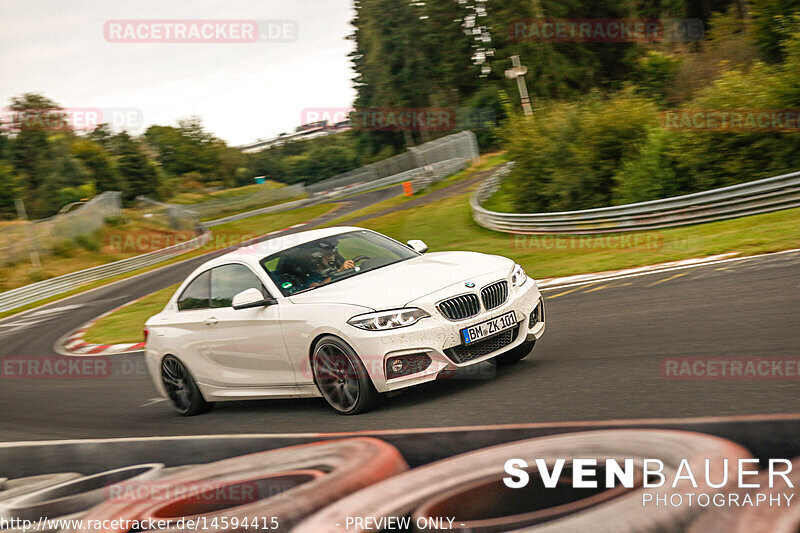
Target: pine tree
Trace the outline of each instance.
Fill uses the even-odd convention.
[[[115,136],[115,153],[118,157],[117,166],[123,182],[123,199],[128,202],[134,200],[138,195],[157,196],[159,183],[157,168],[147,157],[137,141],[124,132]]]

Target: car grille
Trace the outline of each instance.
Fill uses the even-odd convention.
[[[445,317],[451,320],[459,320],[468,318],[477,315],[480,311],[480,305],[476,294],[465,294],[442,301],[438,304],[438,308]]]
[[[481,290],[481,296],[485,309],[488,310],[498,307],[504,303],[508,296],[508,283],[504,279],[487,286]]]
[[[469,345],[461,345],[450,348],[444,350],[446,355],[456,363],[464,363],[486,355],[501,349],[506,346],[512,343],[517,336],[519,329],[519,325],[511,329],[487,339],[479,341]]]

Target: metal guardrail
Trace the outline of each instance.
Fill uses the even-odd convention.
[[[383,178],[336,189],[318,197],[326,200],[355,194],[407,181],[414,182],[414,190],[419,190],[454,173],[464,169],[472,159],[468,158],[458,158],[442,161],[421,167],[415,168]]]
[[[11,310],[49,297],[61,294],[90,283],[111,278],[117,275],[132,272],[139,269],[159,263],[193,249],[199,248],[211,240],[211,232],[205,232],[196,238],[165,248],[126,259],[67,274],[0,293],[0,312]]]
[[[495,192],[503,179],[511,170],[513,163],[507,163],[481,185],[470,200],[473,218],[477,224],[492,230],[509,233],[554,234],[576,234],[609,233],[658,229],[727,219],[791,208],[800,206],[800,172],[791,173],[756,181],[676,197],[623,205],[575,211],[547,213],[503,213],[487,210],[481,204]]]
[[[417,173],[412,180],[414,192],[422,190],[452,175],[465,169],[468,165],[470,160],[465,158],[459,158],[443,161],[432,165],[428,165],[420,169],[417,169]]]

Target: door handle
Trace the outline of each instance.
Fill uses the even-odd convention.
[[[204,321],[206,325],[211,326],[215,325],[218,323],[218,319],[215,318],[215,317],[212,317],[208,318]]]

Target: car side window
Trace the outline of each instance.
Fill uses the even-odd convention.
[[[178,300],[178,309],[182,311],[185,310],[206,309],[210,307],[210,271],[206,271],[195,278],[184,290]]]
[[[254,288],[258,289],[265,298],[269,297],[269,293],[264,287],[260,279],[247,266],[239,264],[230,264],[214,268],[211,272],[211,308],[218,308],[231,307],[233,298],[237,294],[247,289]]]

